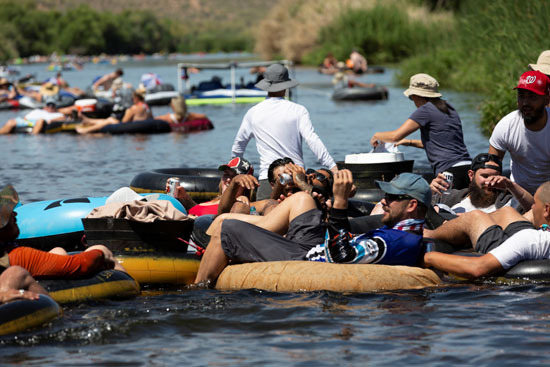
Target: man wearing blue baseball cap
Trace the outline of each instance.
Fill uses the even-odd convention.
[[[424,217],[431,202],[431,191],[427,182],[420,176],[410,173],[403,173],[389,182],[377,182],[378,186],[387,193],[383,202],[384,213],[382,221],[386,226],[359,236],[346,235],[350,229],[347,214],[348,200],[353,184],[352,172],[345,169],[334,174],[332,207],[328,211],[328,221],[323,220],[323,216],[327,214],[327,210],[320,210],[312,196],[304,192],[298,192],[284,200],[274,209],[264,216],[225,214],[218,216],[208,230],[211,238],[201,262],[195,282],[201,285],[212,285],[229,262],[236,263],[271,261],[302,260],[349,263],[373,263],[393,265],[416,265],[422,253],[422,236]]]
[[[432,193],[428,183],[421,176],[410,173],[402,173],[389,182],[376,181],[377,186],[386,193],[381,201],[384,213],[381,220],[384,226],[360,235],[354,235],[344,231],[330,238],[327,231],[324,243],[310,250],[306,256],[307,260],[326,262],[349,263],[375,263],[389,265],[401,265],[416,266],[422,251],[422,236],[425,216],[428,208],[431,204]]]

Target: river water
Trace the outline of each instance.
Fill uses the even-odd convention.
[[[545,284],[509,285],[455,283],[433,289],[359,294],[354,295],[323,292],[281,294],[254,290],[223,292],[213,290],[145,289],[142,295],[132,300],[95,302],[64,307],[64,316],[41,329],[0,338],[4,365],[69,366],[103,365],[107,366],[240,365],[244,366],[423,365],[548,365],[550,288]],[[1,182],[14,184],[23,202],[81,196],[105,196],[122,186],[127,186],[135,175],[145,170],[170,167],[215,167],[229,159],[233,138],[249,105],[194,107],[193,111],[206,113],[215,125],[215,130],[187,135],[168,134],[145,136],[10,135],[0,137]],[[308,108],[316,130],[335,159],[343,160],[346,154],[370,151],[369,140],[374,132],[397,128],[414,110],[414,105],[402,95],[403,88],[393,84],[393,70],[360,78],[389,87],[391,97],[386,101],[371,103],[337,103],[330,100],[330,77],[318,74],[314,69],[298,68],[295,75],[301,84],[297,91],[297,101]],[[489,144],[476,125],[478,96],[442,90],[445,97],[461,114],[466,142],[471,155],[486,151]],[[122,63],[126,81],[137,84],[142,73],[155,71],[166,82],[176,84],[175,64],[160,60]],[[84,88],[95,76],[112,70],[114,66],[89,64],[82,71],[63,73],[70,84]],[[415,168],[425,170],[429,167],[423,151],[404,146],[403,151],[407,159],[415,159]],[[34,72],[41,80],[53,75],[44,65],[23,66],[23,73]],[[254,163],[259,163],[255,147],[251,142],[245,156]],[[318,166],[306,145],[304,149],[306,165]],[[4,121],[22,112],[1,112],[0,120]],[[167,113],[168,107],[154,107],[154,114]],[[207,79],[215,73],[204,71],[199,78]],[[244,71],[238,75],[248,80],[253,77]],[[221,74],[227,83],[230,76]]]

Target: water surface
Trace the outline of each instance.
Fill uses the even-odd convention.
[[[323,292],[280,294],[254,290],[223,292],[211,290],[145,289],[143,295],[132,300],[95,302],[64,306],[64,316],[44,328],[0,339],[4,365],[47,366],[202,366],[206,365],[273,366],[338,366],[480,365],[487,366],[548,365],[550,288],[546,285],[454,284],[433,289],[357,294]],[[232,142],[248,105],[195,107],[194,111],[206,113],[215,125],[215,130],[188,135],[167,134],[146,136],[13,135],[0,137],[1,182],[15,184],[23,202],[79,196],[102,196],[128,184],[135,175],[146,170],[169,167],[215,167],[229,159]],[[402,95],[403,88],[393,85],[392,71],[360,78],[387,86],[390,90],[390,100],[373,103],[337,103],[330,99],[330,78],[309,69],[298,69],[295,74],[301,85],[297,91],[297,101],[308,108],[316,131],[336,160],[343,160],[346,154],[370,151],[369,140],[374,132],[397,128],[414,110],[414,105]],[[444,96],[457,110],[462,118],[465,138],[470,154],[487,151],[488,144],[476,124],[478,95],[456,93],[443,89]],[[175,66],[158,63],[123,63],[126,81],[137,84],[142,73],[154,71],[168,82],[177,83]],[[87,65],[82,72],[64,72],[64,77],[73,85],[85,87],[94,76],[110,71],[112,67],[104,65]],[[410,147],[403,147],[406,159],[415,159],[415,168],[429,168],[424,152]],[[45,71],[45,64],[23,67],[38,74],[40,80],[54,74]],[[258,157],[253,140],[244,155],[257,165]],[[304,146],[305,160],[309,167],[318,166],[312,153]],[[19,112],[2,112],[0,118],[5,121]],[[168,107],[154,107],[154,114],[167,113]],[[240,75],[247,80],[253,77],[243,70]],[[203,72],[208,79],[214,72]]]

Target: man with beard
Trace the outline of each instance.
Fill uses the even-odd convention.
[[[353,185],[351,170],[339,170],[334,176],[333,191],[333,201],[327,223],[323,218],[326,214],[325,210],[320,210],[318,205],[311,195],[302,191],[294,194],[283,201],[265,216],[259,216],[239,214],[223,214],[217,217],[209,229],[211,238],[200,264],[195,282],[198,285],[213,285],[224,268],[230,263],[245,263],[249,262],[302,260],[369,263],[373,262],[396,265],[415,265],[419,258],[422,248],[422,231],[426,209],[431,200],[431,192],[428,184],[421,176],[410,173],[403,173],[389,182],[376,181],[380,188],[387,193],[383,200],[384,210],[383,222],[386,226],[363,236],[352,251],[348,251],[351,256],[338,257],[331,253],[332,238],[339,237],[338,230],[349,231],[349,224],[347,216],[348,201]],[[324,248],[317,245],[329,242]],[[323,260],[323,256],[329,257]]]
[[[473,244],[476,250],[485,254],[481,256],[463,256],[440,253],[434,251],[424,253],[424,265],[467,278],[476,278],[501,272],[510,268],[521,261],[550,259],[550,182],[546,182],[539,187],[535,194],[529,221],[510,207],[506,207],[488,215],[480,211],[474,211],[465,214],[454,220],[447,222],[435,230],[424,230],[424,236],[444,240],[462,245],[469,243]]]
[[[519,203],[523,212],[528,211],[532,205],[533,199],[531,195],[519,185],[502,175],[502,160],[496,155],[485,153],[480,153],[473,160],[468,174],[470,181],[469,187],[461,190],[450,189],[445,191],[447,184],[442,175],[434,179],[430,185],[433,195],[432,204],[438,206],[438,204],[443,204],[451,209],[453,213],[460,214],[477,209],[487,213],[492,212],[502,207],[511,205],[513,197]]]
[[[518,109],[501,119],[495,127],[490,139],[489,154],[495,154],[502,159],[506,151],[510,151],[511,159],[510,165],[511,173],[511,179],[532,194],[543,183],[550,180],[550,110],[547,106],[550,102],[550,79],[544,74],[539,71],[530,71],[523,73],[516,88]]]

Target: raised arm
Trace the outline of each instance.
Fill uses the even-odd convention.
[[[220,200],[218,207],[218,215],[224,213],[229,213],[231,209],[237,198],[242,195],[245,190],[251,191],[259,186],[258,180],[252,175],[245,174],[241,174],[234,177],[227,188],[224,192]]]

